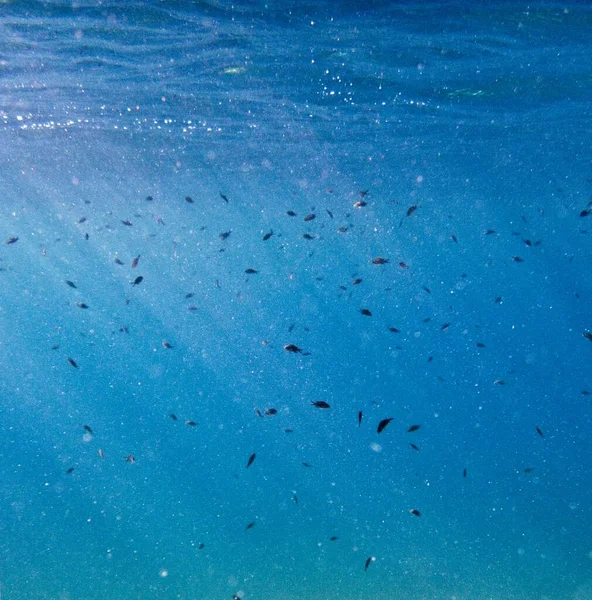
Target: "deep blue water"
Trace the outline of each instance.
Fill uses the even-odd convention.
[[[590,600],[592,596],[592,341],[584,336],[592,327],[592,65],[592,7],[587,3],[551,3],[213,2],[16,2],[0,3],[0,596],[2,600],[195,599],[294,600]],[[393,418],[380,434],[378,423]]]

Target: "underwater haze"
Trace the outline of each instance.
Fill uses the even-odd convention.
[[[587,2],[504,2],[252,1],[3,0],[0,5],[0,599],[5,600],[592,600],[592,5]]]

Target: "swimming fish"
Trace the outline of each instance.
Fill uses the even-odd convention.
[[[284,350],[285,350],[292,353],[302,353],[302,351],[298,346],[291,344],[287,344],[285,345],[284,346]]]
[[[420,511],[418,509],[412,508],[414,509],[409,509],[410,514],[417,517],[420,517],[421,515]]]
[[[69,357],[67,359],[69,364],[73,367],[76,368],[78,368],[78,365],[75,360]]]
[[[535,426],[535,429],[539,436],[544,437],[544,433],[543,432],[540,428],[539,426]]]
[[[377,265],[383,265],[388,263],[389,261],[389,259],[382,257],[376,257],[372,259],[372,264]]]
[[[408,428],[407,432],[413,432],[419,430],[421,426],[419,425],[412,425]]]
[[[364,412],[360,411],[358,413],[358,427],[360,427],[363,417],[363,413]]]
[[[253,463],[256,458],[256,453],[252,453],[254,454],[251,454],[248,460],[246,467],[248,469]]]
[[[318,401],[311,401],[311,404],[318,408],[322,409],[326,409],[330,408],[330,406],[326,401],[320,400]]]
[[[394,418],[386,418],[382,420],[378,423],[377,429],[377,433],[381,433]]]
[[[136,286],[140,284],[143,280],[143,276],[137,276],[133,282],[131,282],[132,287],[133,286]]]
[[[72,288],[77,289],[77,287],[72,281],[66,280],[66,284]]]
[[[372,315],[371,311],[365,308],[361,308],[363,309],[359,309],[359,311],[362,315],[366,316],[371,317]]]
[[[83,425],[84,430],[91,435],[93,435],[93,431],[90,426],[86,425]]]
[[[373,556],[371,556],[367,558],[365,562],[365,571],[367,571],[369,566],[375,559]]]
[[[138,264],[140,259],[140,255],[138,255],[138,256],[134,258],[131,264],[131,268],[136,268]]]

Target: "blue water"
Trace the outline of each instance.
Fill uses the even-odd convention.
[[[592,328],[592,203],[592,9],[589,3],[457,3],[150,1],[1,2],[0,7],[0,594],[1,600],[196,599],[292,600],[590,600],[592,596],[592,342],[583,335]],[[380,434],[379,421],[393,418]]]

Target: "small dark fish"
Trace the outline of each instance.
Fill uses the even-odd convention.
[[[365,316],[371,317],[372,315],[371,311],[367,309],[363,308],[359,310],[360,313]]]
[[[480,342],[477,342],[476,345],[479,348],[485,348],[485,344]]]
[[[340,233],[344,233],[348,231],[348,228],[346,227],[339,227],[337,231]]]
[[[68,362],[72,367],[77,368],[78,368],[78,365],[75,360],[71,358],[67,358]]]
[[[86,425],[83,426],[83,427],[85,431],[91,435],[93,435],[93,431],[90,426]]]
[[[581,217],[585,217],[591,214],[592,213],[592,209],[586,209],[582,210],[579,216]]]
[[[535,426],[535,429],[539,436],[544,437],[544,433],[543,432],[540,428],[539,426]]]
[[[306,233],[302,235],[303,238],[307,240],[312,240],[316,237],[310,234]]]
[[[385,418],[379,422],[377,429],[377,433],[381,433],[388,425],[394,418]]]
[[[512,260],[515,262],[521,263],[524,262],[524,259],[519,256],[512,256]]]
[[[417,210],[418,206],[419,205],[412,205],[407,209],[406,216],[408,217],[410,216]]]
[[[491,235],[496,233],[497,232],[493,229],[488,229],[487,231],[486,229],[485,235]]]
[[[284,431],[286,433],[293,433],[294,431],[293,429],[289,428],[285,428]]]
[[[263,241],[266,241],[271,238],[273,234],[273,230],[271,230],[263,236]]]
[[[407,263],[403,262],[399,262],[399,266],[403,269],[405,269],[409,268]]]
[[[119,258],[115,258],[117,259],[114,259],[114,262],[119,265],[124,265],[124,264]]]
[[[310,463],[306,462],[302,462],[301,464],[305,467],[308,468],[312,468],[312,465]]]
[[[334,217],[333,213],[328,209],[325,209],[330,218],[333,219]]]
[[[506,381],[502,379],[498,379],[493,382],[493,383],[497,385],[505,385]]]
[[[173,413],[170,413],[169,416],[173,421],[178,421],[178,417]]]
[[[290,210],[289,210],[285,213],[289,216],[292,217],[296,217],[297,215],[294,211]]]
[[[247,525],[245,529],[248,530],[253,528],[256,524],[256,522],[251,522],[248,524]]]
[[[297,495],[294,494],[292,499],[295,503],[296,504],[300,503],[299,502]]]
[[[372,259],[372,264],[377,265],[383,265],[388,263],[389,261],[389,259],[382,257],[376,257]]]
[[[249,468],[253,463],[256,457],[256,453],[254,453],[250,455],[250,456],[247,463],[246,468]]]
[[[419,425],[412,425],[408,428],[407,432],[414,432],[420,429],[421,426]]]
[[[203,543],[201,543],[199,544],[197,549],[200,550],[202,550],[205,546],[205,544]]]
[[[89,240],[89,234],[87,233],[85,233],[85,240]]]
[[[367,571],[369,566],[373,560],[375,560],[376,559],[372,556],[371,556],[367,558],[365,562],[365,571]]]
[[[189,293],[185,295],[185,299],[189,299],[195,296],[195,294],[193,293]]]
[[[197,422],[196,422],[192,420],[187,420],[186,422],[185,420],[185,425],[195,427],[193,426],[197,426]]]
[[[503,302],[503,297],[500,296],[495,298],[495,303],[502,304]]]
[[[363,280],[361,278],[357,278],[352,281],[352,285],[359,285]]]
[[[414,509],[409,509],[410,514],[417,517],[420,517],[421,515],[420,511],[418,509],[412,508]]]
[[[163,340],[162,342],[162,346],[166,349],[172,349],[173,347],[167,340]]]
[[[426,287],[427,286],[422,286],[422,288],[426,293],[431,294],[431,292],[430,288]]]
[[[77,289],[77,286],[71,281],[67,280],[65,281],[68,286],[72,288]]]
[[[136,461],[134,455],[130,454],[125,457],[125,461],[131,464],[135,463]]]
[[[137,276],[133,282],[131,282],[132,287],[133,286],[136,286],[140,284],[143,280],[143,276]]]
[[[359,428],[363,419],[363,413],[364,412],[360,411],[358,413],[358,426]]]
[[[288,344],[284,345],[284,350],[293,353],[302,353],[302,349],[297,346],[293,344]]]
[[[223,232],[219,234],[219,238],[222,240],[226,240],[231,234],[232,232],[230,229],[229,231]]]
[[[85,217],[81,217],[78,222],[78,224],[82,224],[82,223],[86,222],[87,218]]]
[[[450,236],[453,242],[458,243],[457,237],[453,234],[450,235],[452,236]]]
[[[467,476],[467,470],[465,467],[463,470],[463,478],[466,478]]]
[[[330,406],[326,401],[320,400],[318,401],[311,401],[311,404],[318,408],[322,409],[326,409],[330,408]]]
[[[67,475],[68,474],[70,474],[74,471],[75,467],[71,467],[66,470]]]
[[[370,190],[361,190],[363,191],[359,191],[359,196],[362,198],[366,197],[368,195],[369,191]]]
[[[305,222],[309,222],[315,219],[316,218],[316,214],[312,213],[305,216],[304,219]]]
[[[6,244],[8,245],[16,243],[19,239],[19,237],[11,237],[6,240]]]
[[[120,222],[126,226],[133,226],[133,223],[131,221],[127,220],[123,220]]]
[[[524,474],[525,473],[529,473],[533,472],[534,468],[532,467],[527,467],[523,469]]]
[[[340,538],[337,536],[331,536],[328,540],[333,542],[338,540]]]
[[[194,203],[194,201],[190,196],[186,196],[185,199],[185,201],[188,203],[192,203],[190,204]]]
[[[222,199],[227,203],[229,203],[229,201],[226,195],[225,195],[221,193],[220,194],[221,199]]]
[[[409,445],[412,449],[416,451],[420,451],[420,448],[416,445],[412,443],[409,444]]]
[[[149,195],[150,196],[148,196],[144,199],[149,202],[153,201],[153,197]]]
[[[261,412],[259,408],[255,407],[254,410],[255,414],[260,418],[263,418],[264,415]]]
[[[277,409],[273,408],[269,408],[265,410],[265,416],[272,416],[277,414]]]
[[[256,270],[251,268],[247,268],[245,271],[246,274],[256,274],[259,272]]]
[[[389,327],[389,331],[392,333],[398,333],[401,331],[395,327]]]
[[[104,460],[104,452],[100,447],[98,450],[98,454],[101,459]]]
[[[138,255],[138,256],[134,258],[131,264],[131,268],[136,268],[138,264],[140,259],[140,255]]]
[[[587,339],[591,341],[592,341],[592,331],[587,330],[585,331],[584,331],[582,335]]]
[[[448,323],[443,324],[440,329],[441,330],[443,331],[444,330],[448,329],[450,327],[450,323],[446,322]]]
[[[356,201],[353,205],[353,207],[358,209],[367,206],[367,202],[360,200],[361,201]]]
[[[82,309],[88,309],[89,307],[88,305],[82,302],[79,302],[75,304]]]

